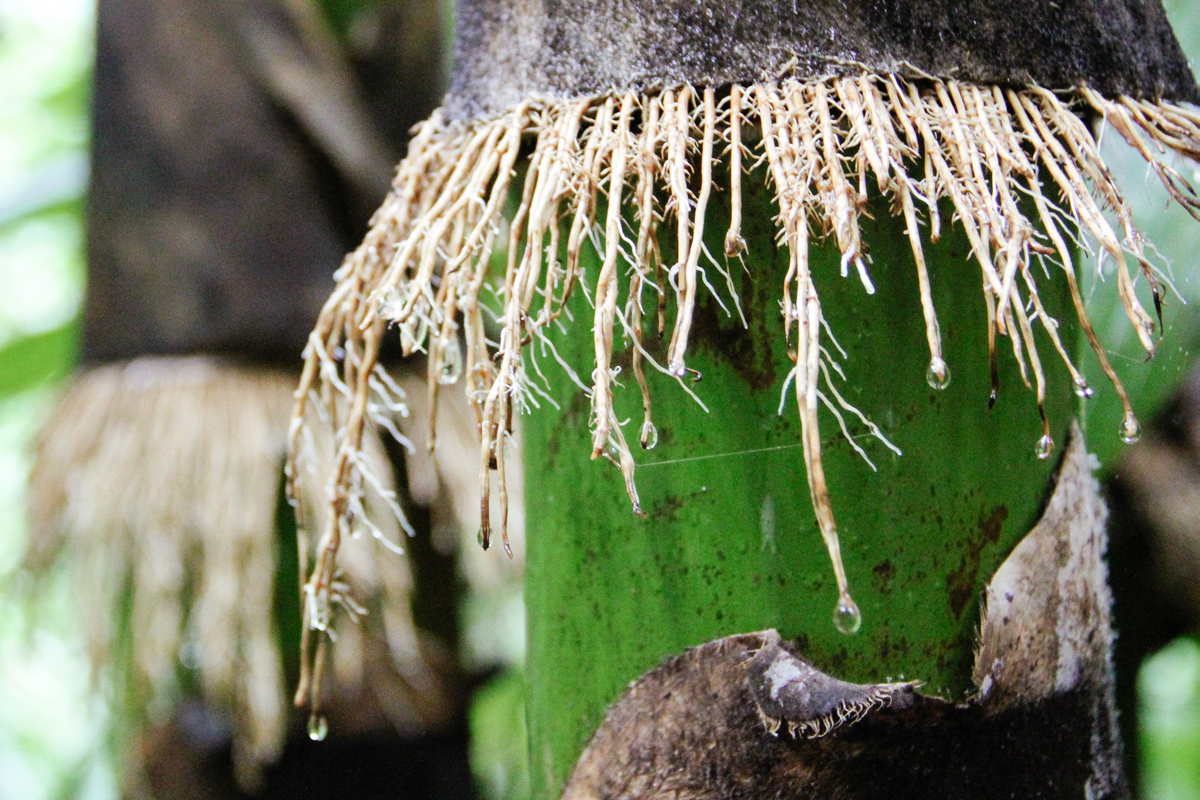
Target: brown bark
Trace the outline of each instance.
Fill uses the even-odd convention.
[[[481,117],[503,111],[530,97],[578,97],[610,91],[641,91],[677,86],[767,82],[790,76],[807,79],[867,71],[1012,86],[1039,84],[1057,90],[1087,85],[1107,96],[1197,101],[1200,95],[1159,0],[1025,0],[1016,4],[984,0],[817,0],[652,0],[599,0],[533,3],[522,0],[463,0],[459,5],[456,62],[447,110],[452,117]]]
[[[410,125],[427,115],[440,95],[439,23],[434,3],[381,3],[375,44],[359,54],[357,71],[330,34],[299,11],[307,3],[168,0],[129,0],[99,4],[88,253],[89,278],[84,321],[83,359],[89,363],[149,354],[232,352],[294,363],[332,282],[332,274],[382,196]],[[423,18],[409,9],[434,6]]]

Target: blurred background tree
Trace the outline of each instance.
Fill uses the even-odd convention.
[[[14,324],[4,363],[14,374],[4,393],[32,392],[12,454],[23,462],[10,481],[17,488],[32,427],[67,446],[67,459],[43,455],[38,469],[65,470],[41,485],[54,495],[5,539],[7,600],[35,640],[61,622],[63,642],[77,642],[82,617],[99,696],[109,701],[89,740],[80,743],[47,726],[80,718],[68,710],[43,719],[44,741],[30,736],[39,723],[19,724],[0,796],[78,795],[80,778],[66,773],[59,748],[74,746],[83,769],[101,766],[100,796],[239,797],[249,788],[294,798],[349,788],[364,796],[468,796],[463,672],[476,681],[518,656],[502,621],[522,613],[506,587],[520,567],[496,561],[464,611],[465,643],[460,652],[458,615],[464,582],[456,574],[457,509],[421,511],[442,496],[445,475],[426,457],[420,502],[404,490],[400,499],[420,531],[404,558],[362,559],[372,578],[355,582],[371,615],[344,640],[328,712],[305,729],[304,713],[287,714],[280,672],[294,690],[298,628],[295,526],[284,512],[273,535],[287,420],[299,351],[343,252],[361,236],[367,217],[384,194],[410,125],[427,115],[440,96],[445,5],[432,2],[286,0],[251,4],[170,0],[150,3],[101,2],[95,76],[92,72],[92,10],[83,5],[56,17],[5,5],[6,78],[24,93],[36,83],[33,112],[10,149],[37,168],[14,182],[5,222],[24,235],[57,212],[75,238],[50,230],[33,242],[76,270],[54,282],[53,262],[29,247],[5,250],[11,283],[28,296],[9,298]],[[268,473],[250,498],[236,451],[257,449]],[[12,722],[54,706],[15,681]],[[82,378],[51,391],[46,384],[76,366],[77,317],[82,318]],[[238,422],[238,408],[275,422],[267,444]],[[76,697],[50,685],[57,702],[80,707],[89,699],[85,671],[75,679]],[[30,523],[39,534],[24,561],[36,574],[20,574],[16,567]],[[86,202],[89,84],[95,134]],[[43,775],[22,779],[37,763],[34,745],[49,748]],[[44,422],[51,398],[66,395],[65,415]],[[97,420],[83,438],[64,429],[87,415]],[[114,404],[93,389],[110,378],[122,399]],[[88,290],[80,261],[86,205]],[[214,618],[226,646],[203,637]],[[131,450],[133,462],[92,457]],[[70,294],[65,309],[45,308],[64,291]],[[234,391],[221,398],[211,388],[228,379]],[[135,387],[126,366],[152,379]],[[68,520],[81,497],[82,524]],[[56,41],[73,23],[75,40]],[[249,504],[253,530],[241,530]],[[77,670],[79,658],[54,659]]]

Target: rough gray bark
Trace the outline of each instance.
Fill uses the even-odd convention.
[[[985,0],[803,0],[459,0],[455,64],[447,110],[451,117],[479,117],[503,111],[526,99],[576,97],[608,91],[640,91],[683,84],[716,85],[772,81],[788,74],[803,79],[865,71],[1019,86],[1036,83],[1054,90],[1086,85],[1108,96],[1197,101],[1200,95],[1159,0],[1030,0],[1002,3]]]

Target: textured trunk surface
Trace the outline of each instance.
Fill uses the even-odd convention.
[[[689,83],[702,86],[775,80],[785,74],[809,78],[866,71],[1021,86],[1034,82],[1054,89],[1088,85],[1104,94],[1196,101],[1200,95],[1159,0],[1028,0],[1018,3],[996,3],[989,0],[890,0],[884,3],[865,0],[744,0],[735,3],[722,0],[591,0],[579,2],[509,0],[459,0],[456,62],[447,110],[453,116],[478,117],[501,111],[531,97],[571,97],[630,89],[637,91]]]
[[[361,232],[361,225],[384,194],[405,132],[435,104],[441,85],[436,47],[397,53],[411,41],[437,40],[437,24],[410,24],[403,8],[428,9],[432,2],[386,3],[379,7],[380,45],[352,64],[319,21],[305,28],[307,3],[192,2],[188,0],[133,0],[99,4],[93,107],[92,163],[88,205],[88,287],[83,323],[82,358],[88,365],[147,354],[224,353],[294,364],[331,283],[330,275]]]
[[[780,392],[792,362],[786,351],[777,299],[787,260],[774,243],[773,207],[765,191],[747,198],[749,251],[740,291],[749,329],[727,316],[710,297],[698,312],[694,355],[689,363],[704,375],[693,387],[711,411],[705,412],[666,376],[650,374],[659,445],[639,455],[638,483],[647,519],[630,514],[618,470],[588,460],[587,401],[547,358],[543,362],[561,412],[547,406],[525,418],[523,427],[528,513],[529,714],[535,798],[556,798],[586,742],[628,683],[669,655],[722,636],[774,627],[819,668],[849,681],[921,680],[926,691],[957,699],[969,688],[982,589],[1002,560],[1037,519],[1054,461],[1037,460],[1034,447],[1042,431],[1031,393],[1024,390],[1005,340],[1000,340],[1000,399],[991,411],[985,306],[978,292],[978,267],[967,262],[968,248],[957,230],[926,251],[953,383],[937,392],[923,379],[930,360],[904,224],[877,207],[863,234],[871,243],[877,294],[868,297],[856,280],[840,278],[837,247],[813,248],[813,271],[831,330],[848,354],[841,391],[905,453],[901,458],[863,436],[865,428],[851,417],[846,423],[880,470],[874,474],[825,415],[825,461],[852,593],[862,612],[862,629],[853,636],[839,632],[831,616],[838,595],[809,500],[793,393],[779,415]],[[1076,403],[1066,371],[1046,358],[1058,391],[1047,398],[1055,440],[1061,443]],[[582,375],[589,367],[591,341],[579,330],[558,347]],[[636,390],[618,393],[618,419],[642,418]],[[1051,313],[1068,301],[1059,282],[1042,291]],[[580,296],[572,328],[586,329],[591,313]],[[706,230],[725,231],[717,213]],[[713,233],[708,249],[720,253],[719,236]],[[649,334],[647,349],[662,346]]]

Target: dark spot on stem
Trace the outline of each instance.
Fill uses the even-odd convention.
[[[776,369],[770,345],[774,337],[766,330],[770,315],[757,313],[754,281],[744,280],[739,288],[740,300],[749,324],[761,330],[753,331],[743,326],[728,298],[722,297],[732,316],[727,315],[711,296],[699,300],[694,311],[689,346],[706,353],[715,361],[727,363],[754,392],[773,390],[776,382]]]
[[[668,495],[663,498],[661,502],[655,504],[649,515],[654,519],[660,521],[675,522],[678,511],[684,506],[684,501],[679,497],[672,495]]]
[[[890,592],[892,580],[895,578],[895,568],[890,560],[886,560],[872,567],[872,573],[876,579],[878,590],[881,594],[886,594]]]
[[[1009,515],[1006,506],[1002,504],[997,506],[985,517],[981,518],[978,526],[979,534],[973,538],[957,569],[947,575],[946,580],[947,595],[950,608],[956,619],[961,617],[963,612],[976,592],[976,582],[980,568],[982,551],[988,544],[994,544],[999,540],[1003,524]]]

